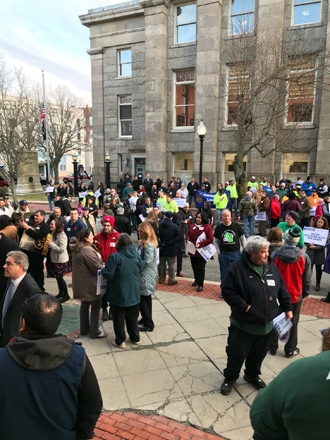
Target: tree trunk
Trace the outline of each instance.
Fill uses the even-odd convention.
[[[16,191],[16,187],[14,177],[14,173],[10,173],[9,176],[10,181],[9,186],[11,190],[13,199],[15,205],[18,205],[18,203]]]
[[[246,195],[247,187],[247,183],[246,174],[244,170],[243,160],[244,156],[245,155],[242,155],[236,154],[234,160],[233,167],[234,165],[234,174],[236,183],[236,187],[238,195],[238,200],[240,200]]]
[[[54,161],[53,163],[55,178],[55,182],[53,183],[58,184],[59,184],[59,161]]]

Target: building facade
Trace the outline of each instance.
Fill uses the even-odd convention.
[[[328,1],[324,0],[200,0],[187,2],[164,0],[140,0],[91,10],[79,20],[90,29],[90,49],[92,80],[93,133],[94,162],[93,177],[104,181],[104,161],[106,152],[111,156],[111,181],[116,182],[127,173],[133,175],[150,173],[153,178],[159,176],[167,182],[170,176],[180,177],[185,181],[198,176],[200,161],[200,142],[197,129],[201,118],[208,129],[204,140],[203,173],[214,184],[233,178],[233,162],[237,149],[237,106],[243,95],[239,91],[237,73],[228,56],[230,45],[243,31],[254,35],[256,60],[262,55],[261,37],[275,36],[283,47],[294,41],[299,48],[300,64],[295,66],[296,57],[292,57],[287,90],[283,97],[285,110],[282,130],[290,130],[295,127],[292,144],[283,150],[276,151],[276,138],[273,142],[275,151],[266,157],[252,149],[243,160],[248,175],[265,176],[274,181],[286,174],[293,179],[311,174],[315,179],[327,176],[330,153],[329,93],[327,88],[315,88],[316,78],[320,84],[329,80],[324,65],[330,42]],[[253,88],[252,65],[243,77],[243,83]],[[309,80],[296,80],[302,75]]]

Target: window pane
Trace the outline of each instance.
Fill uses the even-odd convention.
[[[193,5],[182,6],[177,8],[177,25],[196,22],[196,4],[191,4]]]
[[[246,12],[250,12],[254,11],[254,0],[232,0],[232,7],[231,14],[240,14]]]
[[[178,26],[178,30],[177,41],[178,43],[196,41],[196,24],[189,24],[191,25]]]
[[[124,136],[131,136],[132,134],[132,121],[121,121],[121,135]]]
[[[132,117],[132,109],[131,105],[121,105],[120,108],[120,119],[131,119]]]
[[[124,50],[120,51],[120,63],[124,63],[131,62],[131,51],[130,49],[128,50]]]
[[[131,64],[122,64],[120,67],[120,75],[123,76],[131,76]]]
[[[195,90],[194,84],[190,85],[177,85],[176,88],[176,105],[193,105],[194,103],[194,88]]]
[[[311,4],[296,6],[294,8],[294,25],[304,24],[308,23],[319,22],[320,20],[320,3],[313,3],[315,4]]]
[[[253,29],[254,12],[250,14],[244,14],[236,16],[232,16],[232,33],[233,35],[242,33],[251,32]]]

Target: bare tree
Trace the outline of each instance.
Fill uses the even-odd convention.
[[[256,35],[247,28],[240,32],[236,31],[237,35],[225,43],[221,54],[226,61],[229,74],[226,91],[228,101],[227,108],[227,124],[233,126],[236,145],[236,154],[234,160],[234,173],[240,199],[245,195],[247,182],[243,161],[246,155],[255,150],[263,157],[271,156],[275,151],[286,151],[295,143],[295,134],[300,123],[312,121],[313,104],[315,109],[314,91],[317,86],[317,78],[321,83],[321,75],[316,75],[316,69],[325,68],[324,53],[322,57],[323,63],[316,63],[318,54],[304,54],[296,43],[283,44],[282,40],[277,33],[267,34],[260,32]]]
[[[73,95],[67,87],[59,85],[56,89],[48,94],[49,100],[47,104],[47,114],[48,120],[46,136],[48,136],[49,148],[49,155],[50,161],[54,168],[55,176],[55,183],[59,183],[59,165],[62,157],[78,148],[79,132],[81,124],[82,111],[79,107],[78,99]],[[39,136],[39,144],[46,152],[46,142]]]
[[[35,103],[31,98],[29,89],[27,85],[27,80],[21,68],[11,70],[7,68],[4,59],[0,57],[0,158],[4,165],[4,175],[8,180],[15,204],[17,202],[15,178],[19,171],[20,167],[30,162],[29,151],[36,151],[37,147],[36,142],[37,123],[38,117]]]

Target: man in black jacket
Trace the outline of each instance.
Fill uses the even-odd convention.
[[[115,217],[115,229],[120,233],[126,233],[130,236],[132,231],[131,230],[131,226],[130,221],[124,214],[124,208],[122,207],[118,207],[117,211],[117,215]]]
[[[45,216],[45,212],[42,210],[37,210],[34,214],[34,222],[30,221],[26,222],[24,221],[20,221],[19,225],[25,233],[34,240],[35,244],[34,249],[37,252],[33,252],[28,250],[23,250],[27,255],[29,259],[29,272],[40,287],[44,291],[44,281],[43,262],[44,258],[47,254],[48,250],[46,246],[47,237],[50,231],[48,226],[44,220]]]
[[[175,279],[175,266],[177,251],[177,244],[181,241],[182,237],[181,231],[177,225],[172,222],[173,213],[168,211],[164,213],[164,218],[159,224],[159,233],[161,245],[160,248],[159,279],[158,281],[160,284],[164,283],[166,276],[166,260],[168,263],[169,274],[168,281],[168,285],[173,285],[179,283]]]
[[[56,440],[60,439],[84,440],[93,438],[95,425],[102,409],[102,399],[98,383],[92,366],[82,346],[66,336],[55,333],[61,321],[62,315],[62,307],[57,299],[47,294],[36,294],[25,301],[22,307],[22,316],[19,329],[20,335],[10,342],[6,348],[0,350],[0,413],[1,439],[12,440],[20,439],[29,440],[39,439]],[[20,414],[20,423],[12,423],[13,408]]]
[[[262,361],[266,355],[270,336],[273,326],[273,320],[279,313],[278,301],[286,315],[286,319],[293,319],[292,306],[289,294],[279,270],[269,257],[269,242],[264,238],[257,236],[252,236],[247,240],[245,249],[239,259],[229,267],[227,274],[222,285],[222,296],[231,308],[229,335],[226,350],[228,358],[224,374],[225,379],[221,386],[220,392],[224,395],[229,395],[239,376],[242,365],[245,361],[244,379],[258,389],[266,387],[265,383],[259,378]]]
[[[21,313],[22,305],[27,298],[35,293],[42,291],[34,279],[27,272],[29,265],[28,257],[22,251],[12,251],[8,253],[4,266],[4,276],[7,277],[7,284],[5,289],[5,293],[0,302],[1,317],[0,328],[0,347],[6,346],[12,337],[18,335],[19,329],[19,324]]]
[[[198,184],[195,180],[195,178],[192,178],[191,182],[189,182],[187,186],[188,194],[188,200],[190,208],[192,205],[192,200],[194,199],[195,201],[195,194],[196,192],[199,188]]]

